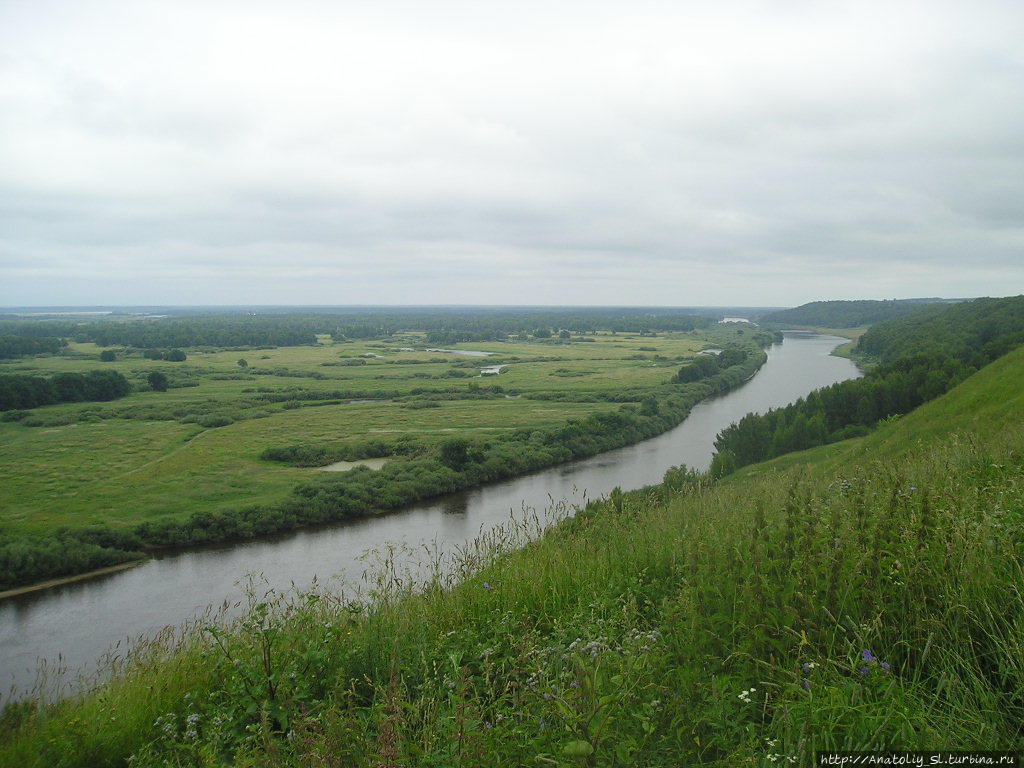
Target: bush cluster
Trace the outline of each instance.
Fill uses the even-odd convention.
[[[81,373],[62,373],[49,377],[0,374],[0,411],[35,408],[39,406],[65,402],[104,401],[116,399],[126,395],[133,389],[126,378],[118,372],[109,370]]]

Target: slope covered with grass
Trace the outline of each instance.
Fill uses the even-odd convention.
[[[6,713],[2,765],[90,766],[131,765],[409,765],[716,766],[811,765],[815,750],[828,748],[1019,749],[1024,743],[1024,573],[1024,393],[1024,350],[1017,350],[976,374],[942,397],[858,440],[834,445],[825,464],[749,468],[714,487],[695,477],[598,502],[518,550],[541,526],[529,519],[464,551],[450,580],[439,576],[413,590],[385,562],[373,604],[361,608],[326,594],[281,602],[255,592],[251,614],[232,629],[193,633],[174,655],[153,644],[107,688],[51,709],[20,708]]]

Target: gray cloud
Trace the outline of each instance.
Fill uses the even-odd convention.
[[[0,303],[454,303],[795,304],[809,299],[925,295],[1002,295],[1024,291],[1024,13],[1017,2],[756,2],[499,4],[486,2],[203,3],[10,0],[0,12]]]

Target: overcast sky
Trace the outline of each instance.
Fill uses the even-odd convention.
[[[792,305],[815,299],[1004,295],[1024,293],[1024,1],[869,1],[558,2],[459,0],[289,2],[1,0],[0,19],[0,305],[465,303],[510,304]]]

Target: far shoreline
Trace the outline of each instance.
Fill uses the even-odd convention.
[[[10,598],[67,584],[85,580],[118,572],[132,568],[147,562],[149,558],[142,558],[86,572],[48,580],[3,591],[0,591],[0,600]]]

